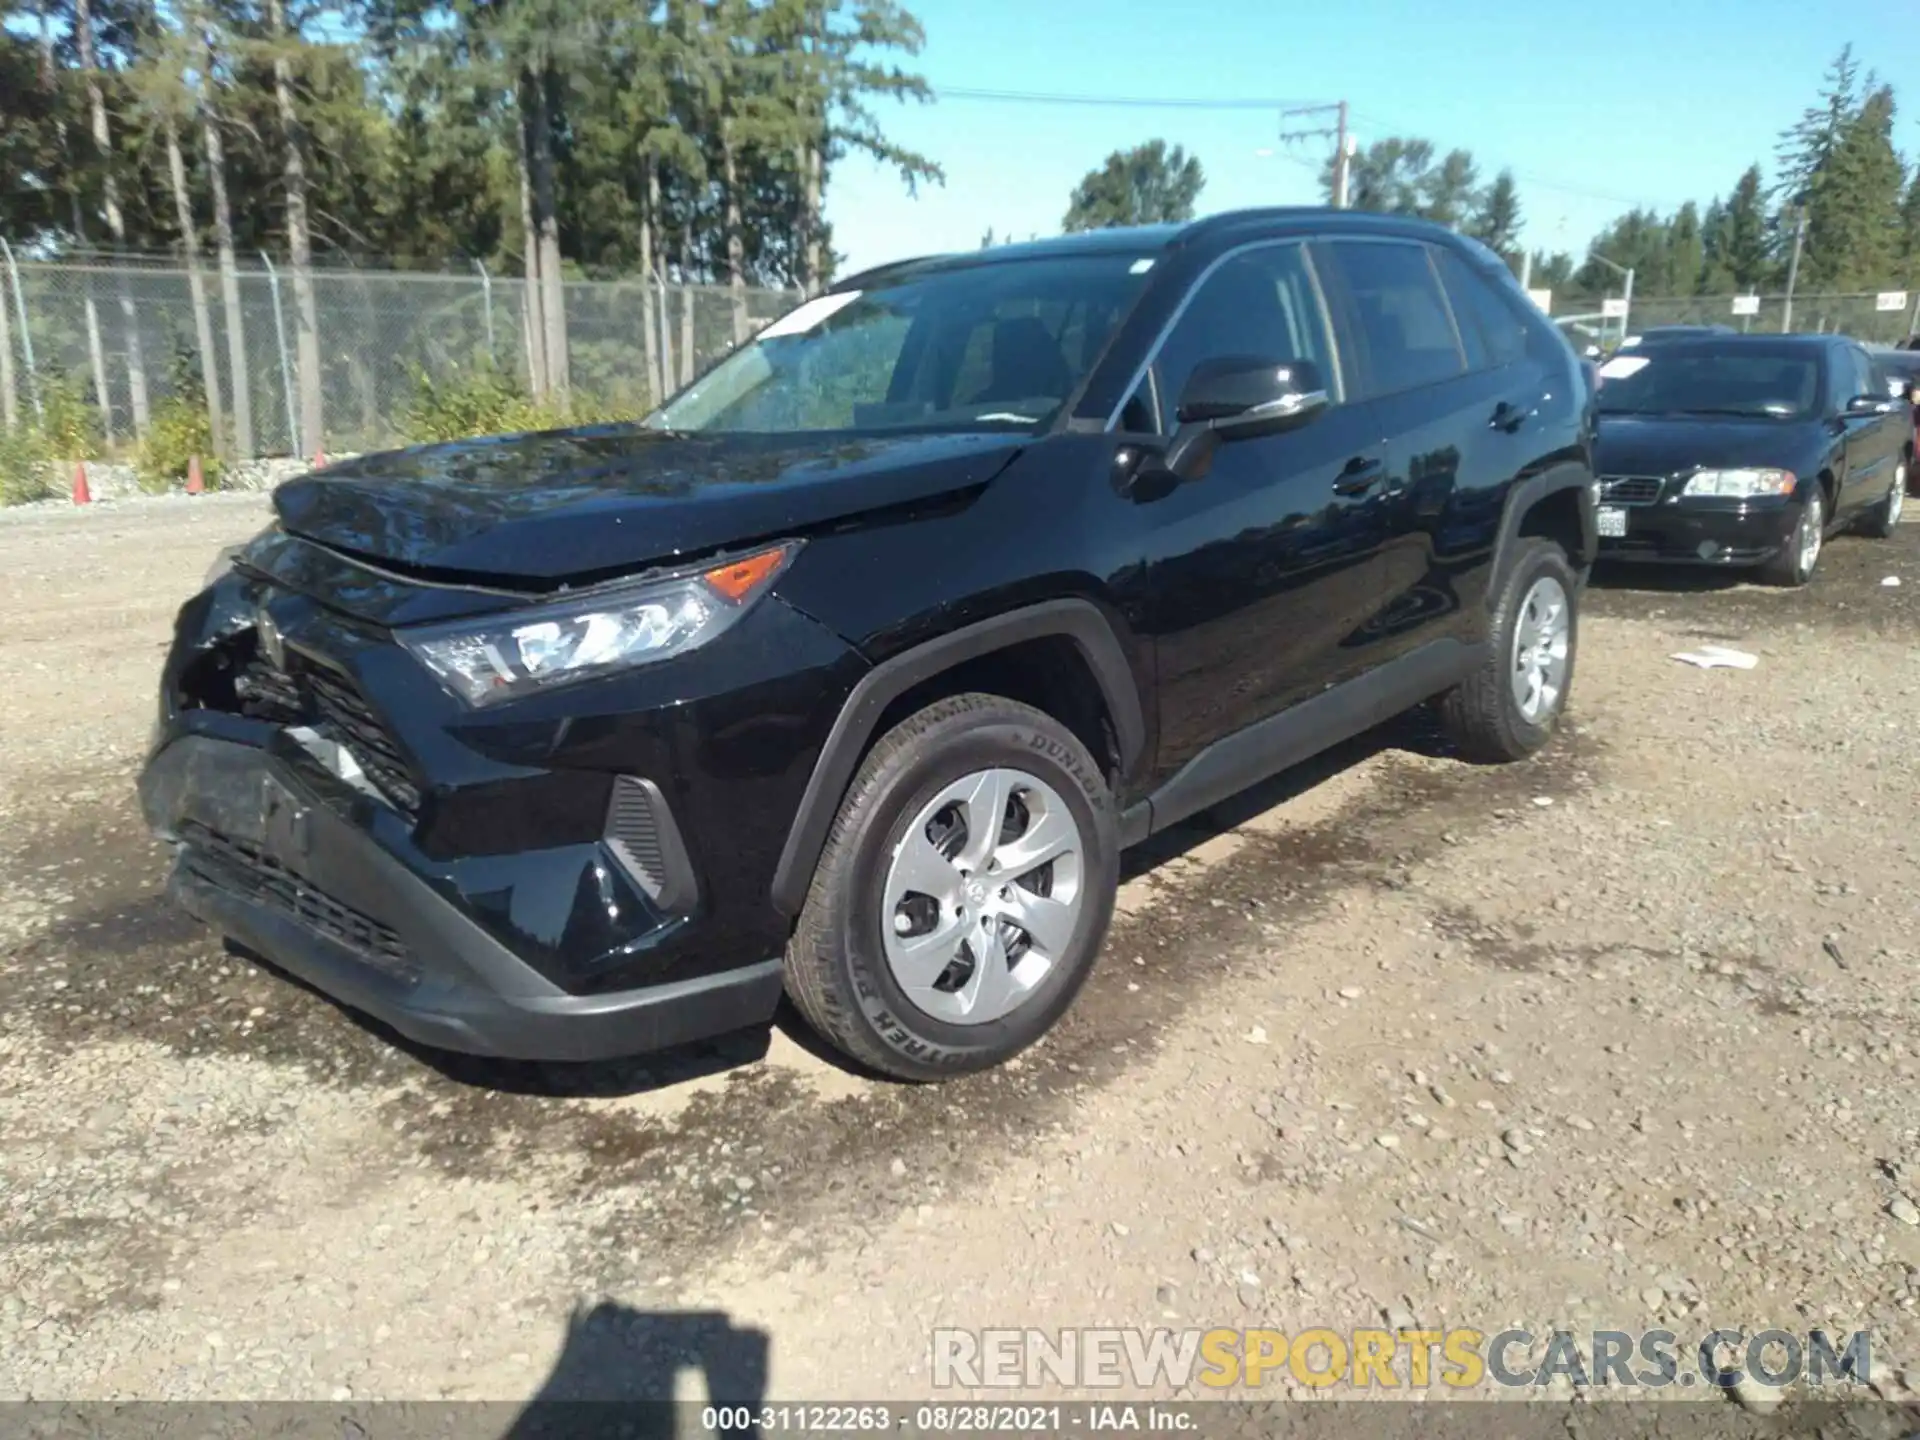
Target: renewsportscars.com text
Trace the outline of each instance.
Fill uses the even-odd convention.
[[[1314,1388],[1421,1389],[1438,1385],[1461,1391],[1481,1387],[1542,1388],[1555,1384],[1655,1389],[1730,1388],[1749,1378],[1767,1385],[1866,1383],[1872,1378],[1869,1332],[1856,1331],[1837,1342],[1825,1332],[1716,1330],[1693,1339],[1667,1331],[1555,1331],[1542,1337],[1521,1329],[1308,1329],[1290,1333],[1274,1329],[1111,1329],[939,1329],[932,1336],[932,1367],[935,1389],[1031,1389],[1052,1385],[1076,1389],[1229,1389],[1289,1381]]]

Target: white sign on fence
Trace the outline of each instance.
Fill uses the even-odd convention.
[[[1732,314],[1736,316],[1753,316],[1759,314],[1760,304],[1760,297],[1756,295],[1737,295],[1732,298]]]
[[[1550,313],[1553,292],[1549,289],[1529,289],[1527,293],[1529,297],[1543,313]]]
[[[1629,313],[1628,302],[1623,298],[1608,298],[1601,301],[1601,312],[1602,318],[1613,319],[1624,319]]]
[[[1876,299],[1876,310],[1881,311],[1902,311],[1906,308],[1908,296],[1906,291],[1879,292]]]

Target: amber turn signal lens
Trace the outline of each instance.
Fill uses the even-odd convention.
[[[772,579],[779,571],[791,553],[790,547],[782,545],[763,551],[706,571],[703,576],[707,584],[720,595],[734,604],[742,603]]]

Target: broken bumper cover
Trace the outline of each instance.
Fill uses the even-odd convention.
[[[306,783],[293,765],[258,747],[203,735],[184,735],[164,745],[149,761],[139,785],[147,823],[176,846],[169,892],[188,911],[278,967],[420,1044],[485,1056],[542,1061],[589,1061],[640,1054],[768,1021],[783,987],[778,958],[715,974],[611,993],[569,994],[525,962]]]

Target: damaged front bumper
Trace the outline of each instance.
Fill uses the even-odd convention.
[[[186,910],[289,973],[420,1044],[482,1055],[528,1060],[581,1061],[626,1056],[708,1037],[771,1019],[782,990],[778,959],[633,990],[571,994],[522,960],[351,817],[357,798],[285,735],[263,748],[216,736],[188,734],[169,739],[151,758],[139,784],[147,822],[176,848],[168,891]]]

